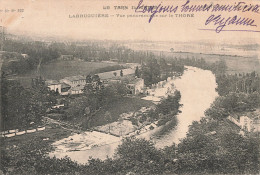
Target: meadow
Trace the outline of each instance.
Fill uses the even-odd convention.
[[[10,77],[13,79],[19,80],[22,85],[26,88],[30,87],[31,85],[31,79],[40,76],[44,79],[60,80],[61,79],[65,77],[79,75],[87,75],[92,72],[93,72],[98,69],[111,66],[118,65],[118,63],[108,62],[88,62],[77,60],[67,60],[69,61],[61,60],[55,60],[55,61],[42,65],[41,66],[38,72],[37,73],[37,69],[34,69],[23,75],[15,76]]]
[[[196,58],[198,59],[203,58],[206,62],[211,63],[213,63],[222,59],[225,60],[226,63],[228,68],[227,69],[227,73],[231,74],[240,73],[249,73],[253,71],[255,71],[258,73],[260,73],[260,64],[257,55],[253,56],[245,56],[217,54],[194,53],[190,52],[168,52],[164,51],[163,53],[166,57],[179,58],[191,58],[189,59]],[[161,53],[159,52],[154,51],[155,54],[159,55]]]

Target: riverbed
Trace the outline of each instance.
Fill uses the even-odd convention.
[[[161,128],[156,128],[152,130],[139,135],[138,138],[142,138],[151,139],[151,137],[157,148],[161,148],[172,145],[174,143],[179,143],[181,139],[185,137],[189,127],[193,121],[199,121],[204,115],[204,111],[209,108],[211,104],[218,95],[216,91],[217,86],[214,74],[210,71],[192,67],[187,67],[182,76],[173,80],[174,86],[181,94],[181,99],[180,103],[184,105],[181,109],[182,113],[177,116],[178,120],[178,124],[176,128],[163,137],[157,138],[153,137],[153,134]],[[67,156],[79,163],[87,163],[89,157],[104,159],[108,156],[109,157],[113,156],[118,145],[121,144],[121,138],[109,135],[104,133],[103,134],[87,132],[82,134],[78,134],[54,143],[57,148],[55,151],[50,154],[50,156],[55,156],[59,158]],[[155,90],[158,92],[161,88],[166,88],[164,87],[159,87]],[[105,139],[102,142],[102,136]],[[98,144],[94,142],[97,140]],[[94,134],[94,137],[90,136]]]

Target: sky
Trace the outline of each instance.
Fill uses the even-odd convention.
[[[138,17],[127,18],[127,15],[138,15],[142,13],[135,13],[131,6],[137,6],[140,0],[99,0],[95,1],[87,0],[10,0],[0,0],[0,10],[10,9],[15,9],[15,12],[0,12],[1,18],[1,25],[5,26],[8,32],[22,35],[23,34],[34,36],[34,35],[43,37],[47,36],[88,40],[88,39],[103,40],[133,40],[162,41],[181,41],[186,42],[202,40],[217,43],[221,42],[234,43],[258,43],[260,40],[260,32],[251,32],[225,31],[218,33],[214,31],[197,30],[200,29],[213,29],[217,27],[212,24],[205,27],[205,22],[211,14],[217,15],[221,14],[224,17],[232,17],[238,15],[254,19],[256,24],[260,26],[260,21],[259,14],[250,12],[246,13],[242,13],[238,12],[234,13],[214,13],[208,12],[194,13],[194,17],[185,18],[175,17],[168,17],[169,13],[165,13],[166,17],[156,17],[152,19],[151,23],[148,22],[149,18],[144,18]],[[159,5],[157,4],[167,5],[180,6],[188,0],[143,0],[143,4],[148,5]],[[108,18],[72,18],[78,14],[109,14]],[[226,26],[225,29],[240,30],[253,30],[260,31],[260,27],[252,27]],[[227,1],[216,0],[211,1],[206,0],[202,1],[196,0],[191,0],[190,4],[223,3]],[[128,6],[128,10],[117,9],[116,11],[114,6]],[[248,0],[248,4],[257,4],[257,1]],[[103,6],[110,6],[109,10],[103,9]],[[117,14],[126,15],[125,17],[117,17]],[[24,9],[24,12],[17,12],[17,9]],[[227,3],[232,4],[236,1],[231,0]],[[179,8],[176,14],[182,14]]]

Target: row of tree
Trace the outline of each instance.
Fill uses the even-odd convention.
[[[260,93],[260,85],[259,87],[260,82],[260,78],[256,72],[254,71],[255,72],[244,74],[226,75],[217,75],[216,77],[216,81],[218,85],[218,86],[217,90],[220,96],[226,95],[232,92],[235,92],[240,93],[238,92],[248,93],[250,94],[256,92]]]
[[[42,118],[45,114],[47,109],[56,103],[56,94],[48,90],[48,89],[42,82],[38,81],[38,83],[34,88],[26,89],[22,86],[21,86],[19,82],[15,80],[7,80],[3,72],[1,79],[1,111],[2,119],[1,126],[2,130],[13,129],[26,129],[35,125],[42,125]]]
[[[168,64],[164,58],[159,58],[153,55],[148,59],[143,59],[145,60],[142,65],[140,70],[138,67],[137,67],[135,71],[135,75],[138,77],[142,77],[146,86],[150,86],[159,82],[160,81],[165,80],[169,77],[171,77],[175,75],[175,73],[182,74],[184,71],[184,64],[181,63],[176,60],[171,60],[170,64],[169,62]]]

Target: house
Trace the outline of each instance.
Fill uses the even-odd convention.
[[[68,95],[69,93],[69,89],[70,91],[71,86],[65,83],[61,83],[61,93],[59,94],[64,95]]]
[[[61,55],[59,58],[59,60],[73,60],[74,58],[74,56],[72,55]]]
[[[77,85],[79,86],[72,87],[69,92],[71,92],[69,93],[73,95],[76,94],[82,94],[84,89],[84,85]]]
[[[141,93],[143,93],[144,87],[144,79],[140,78],[136,78],[134,79],[133,79],[127,83],[127,86],[130,91],[130,94],[133,94],[137,95]]]
[[[252,114],[248,113],[246,117],[245,115],[243,116],[228,116],[228,118],[231,122],[235,124],[239,127],[244,131],[253,132],[260,132],[260,116],[252,116]],[[238,118],[236,119],[234,118]],[[239,118],[239,121],[238,119]]]
[[[253,127],[253,132],[260,132],[260,116],[254,118],[252,123]]]
[[[29,57],[28,54],[21,54],[21,56],[25,59],[27,59]]]
[[[252,125],[253,120],[246,116],[241,116],[240,119],[240,124],[241,128],[250,132],[250,130],[251,132],[253,128]]]
[[[45,83],[50,90],[53,91],[60,93],[61,93],[61,83],[57,82],[59,81],[53,80],[46,80]]]
[[[86,83],[86,79],[85,77],[81,75],[76,75],[78,76],[74,76],[66,77],[60,80],[61,83],[64,83],[72,87],[75,87],[79,85],[85,85]]]
[[[137,94],[143,93],[144,87],[144,79],[135,77],[131,75],[126,76],[121,77],[121,76],[114,77],[111,79],[107,80],[107,84],[116,83],[120,82],[121,83],[125,84],[128,89],[128,94],[139,95]],[[104,84],[104,81],[103,82]]]
[[[60,83],[62,83],[63,94],[65,95],[66,93],[66,95],[71,94],[79,94],[83,93],[84,86],[86,85],[86,78],[84,76],[80,75],[76,76],[66,77],[60,80]]]

